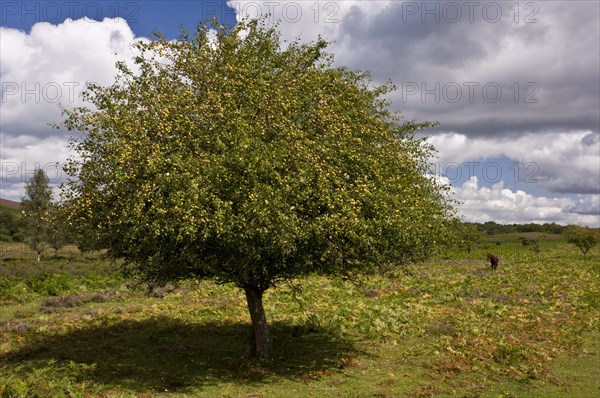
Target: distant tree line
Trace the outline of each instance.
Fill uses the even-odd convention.
[[[550,234],[562,234],[566,227],[555,223],[551,223],[537,224],[533,223],[523,224],[499,224],[493,221],[489,221],[484,223],[464,223],[466,224],[475,226],[480,234],[485,235],[492,235],[516,233],[536,232]]]
[[[488,236],[504,234],[533,232],[545,234],[562,234],[565,238],[567,242],[573,244],[579,248],[585,257],[589,251],[600,243],[600,229],[573,225],[563,226],[553,223],[536,224],[532,223],[524,224],[498,224],[492,221],[484,223],[463,223],[456,219],[453,228],[454,233],[447,239],[446,246],[452,248],[465,249],[470,256],[471,251],[483,236]],[[523,246],[529,246],[539,257],[541,250],[539,244],[539,239],[529,239],[525,237],[521,237]]]

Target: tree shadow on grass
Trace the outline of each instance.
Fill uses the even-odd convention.
[[[232,381],[248,385],[267,382],[279,378],[306,380],[320,374],[326,374],[339,367],[341,358],[351,357],[359,353],[352,341],[301,327],[279,323],[271,324],[274,340],[274,360],[259,364],[248,357],[249,324],[193,323],[164,317],[140,321],[121,321],[113,325],[76,330],[65,334],[46,337],[6,356],[6,363],[15,366],[24,365],[32,368],[47,366],[49,361],[97,364],[87,378],[100,385],[142,391],[184,391],[189,388],[200,388],[225,382]]]

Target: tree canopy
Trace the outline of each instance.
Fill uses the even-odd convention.
[[[444,230],[453,211],[443,186],[427,176],[432,148],[414,137],[414,132],[432,124],[407,122],[389,108],[385,95],[394,89],[393,84],[374,85],[367,74],[335,66],[323,40],[306,44],[294,40],[283,49],[277,31],[260,21],[243,21],[231,29],[214,25],[217,35],[212,35],[209,25],[199,25],[195,34],[185,33],[176,41],[159,40],[136,44],[135,68],[118,62],[118,76],[111,87],[89,84],[83,97],[94,106],[65,110],[67,129],[84,133],[73,138],[72,147],[77,153],[65,168],[70,177],[64,194],[70,208],[69,223],[98,248],[107,248],[110,257],[122,259],[129,274],[155,285],[187,278],[208,278],[233,283],[246,291],[256,338],[257,356],[268,357],[270,348],[263,335],[268,333],[261,302],[262,293],[279,282],[310,273],[345,275],[372,270],[386,264],[424,259]]]

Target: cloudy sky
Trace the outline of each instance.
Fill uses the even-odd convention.
[[[37,166],[45,169],[53,182],[58,183],[63,177],[60,167],[68,156],[64,133],[50,128],[47,123],[60,121],[59,103],[67,107],[80,104],[79,94],[86,81],[109,85],[113,81],[115,61],[131,59],[130,44],[136,40],[146,40],[155,29],[174,39],[181,23],[188,28],[213,15],[228,25],[244,17],[266,16],[279,23],[283,39],[315,40],[319,35],[332,42],[329,48],[337,63],[353,69],[370,70],[375,83],[390,80],[399,88],[390,98],[407,120],[438,121],[439,126],[425,133],[439,151],[432,167],[453,186],[455,197],[462,201],[459,211],[467,221],[511,223],[546,222],[600,226],[600,3],[596,1],[168,1],[6,1],[0,5],[0,123],[1,197],[19,201],[24,194],[24,184]]]

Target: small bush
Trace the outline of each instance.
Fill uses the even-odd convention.
[[[50,298],[42,302],[40,307],[40,311],[44,313],[49,313],[54,312],[59,309],[66,308],[70,308],[77,307],[89,302],[95,302],[97,303],[104,302],[110,299],[111,295],[103,293],[98,292],[89,296],[81,297],[77,295],[65,295],[57,297]]]
[[[171,292],[176,289],[174,288],[176,287],[171,284],[165,284],[167,285],[155,287],[149,292],[150,296],[158,298],[162,298],[167,293]]]
[[[25,301],[31,298],[32,294],[24,282],[16,278],[8,277],[0,277],[0,302],[7,301],[17,301],[15,302]]]
[[[38,294],[50,296],[57,296],[69,291],[72,287],[73,282],[67,275],[59,273],[54,274],[44,273],[30,279],[26,282],[27,286],[34,292]]]
[[[99,293],[94,293],[94,294],[87,298],[86,303],[87,301],[92,302],[96,302],[96,303],[108,301],[110,299],[110,295],[108,294],[101,293],[97,292]]]
[[[523,347],[506,343],[500,343],[497,347],[493,353],[493,357],[496,362],[509,365],[515,365],[520,363],[528,358],[528,353]]]
[[[85,276],[81,280],[81,285],[90,290],[106,289],[107,288],[113,287],[122,283],[122,278],[117,273],[110,275],[105,275],[98,273],[93,273]]]
[[[49,313],[53,312],[57,309],[62,308],[70,308],[82,305],[84,302],[79,296],[73,295],[66,296],[62,296],[48,299],[43,302],[40,307],[40,311],[44,313]]]

